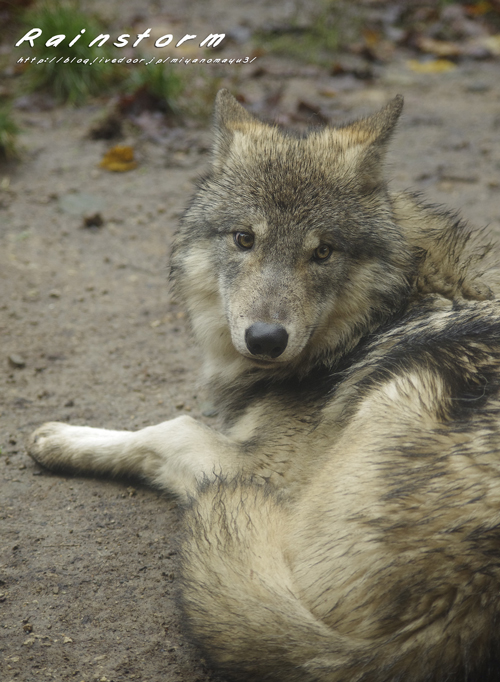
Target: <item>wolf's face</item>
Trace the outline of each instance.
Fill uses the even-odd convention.
[[[219,289],[233,344],[239,353],[260,362],[287,362],[299,356],[310,341],[314,343],[327,332],[342,335],[344,322],[364,316],[368,309],[388,304],[382,298],[394,297],[394,284],[400,285],[400,274],[391,262],[399,246],[397,234],[391,223],[390,207],[383,187],[364,186],[343,159],[341,149],[329,149],[329,131],[315,133],[304,140],[285,136],[275,129],[259,128],[243,133],[235,133],[230,155],[216,177],[212,191],[217,209],[208,218],[213,229],[218,261]]]
[[[291,363],[309,354],[328,354],[340,346],[348,346],[353,335],[357,337],[396,310],[407,293],[412,270],[411,254],[392,219],[392,212],[380,168],[384,145],[400,113],[401,101],[397,98],[379,114],[343,128],[315,131],[302,138],[283,134],[279,129],[255,121],[229,94],[221,92],[216,106],[216,143],[212,173],[203,182],[185,216],[181,242],[182,261],[174,255],[174,266],[183,271],[182,280],[195,276],[203,264],[207,307],[217,305],[235,351],[259,365]],[[199,305],[191,317],[203,317]],[[187,293],[188,306],[194,295]]]

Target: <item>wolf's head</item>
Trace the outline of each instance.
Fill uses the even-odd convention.
[[[186,301],[195,333],[213,362],[236,366],[265,367],[270,371],[335,358],[406,305],[416,278],[418,255],[394,217],[394,209],[383,178],[382,165],[385,149],[404,104],[400,95],[377,114],[340,127],[314,130],[304,137],[288,134],[256,120],[224,89],[217,96],[215,111],[215,141],[211,172],[201,183],[182,221],[173,252],[172,271],[181,297]]]

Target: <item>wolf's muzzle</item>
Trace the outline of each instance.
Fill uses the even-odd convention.
[[[279,357],[284,351],[287,345],[288,339],[288,334],[285,328],[279,325],[256,322],[249,327],[245,333],[245,341],[248,349],[252,355],[266,355],[275,358]]]

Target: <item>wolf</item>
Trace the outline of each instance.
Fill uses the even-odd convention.
[[[215,99],[213,160],[181,220],[172,251],[171,272],[176,293],[185,305],[202,358],[204,382],[219,412],[220,427],[216,430],[186,415],[131,433],[57,423],[44,424],[30,437],[29,454],[43,466],[55,471],[135,476],[178,496],[184,512],[180,601],[188,635],[216,671],[226,679],[292,682],[408,682],[500,680],[500,322],[498,283],[486,238],[453,213],[424,203],[416,194],[389,191],[384,172],[385,151],[403,107],[401,95],[373,115],[346,124],[295,134],[256,120],[224,89]]]

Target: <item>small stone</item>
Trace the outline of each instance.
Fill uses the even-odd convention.
[[[206,401],[201,401],[200,408],[203,416],[210,418],[217,416],[218,412],[217,408],[209,401],[205,400]]]
[[[440,177],[441,180],[445,182],[460,183],[477,183],[479,180],[478,176],[466,173],[454,172],[443,172]]]
[[[90,215],[84,216],[83,225],[84,228],[88,228],[92,229],[101,228],[104,224],[104,220],[101,213],[97,212]]]
[[[25,368],[26,364],[25,360],[19,355],[17,354],[12,354],[8,356],[8,361],[11,367],[18,369],[20,369]]]
[[[491,85],[487,83],[479,81],[471,83],[466,86],[466,91],[471,92],[478,93],[487,92],[491,90]]]
[[[63,212],[75,216],[83,217],[103,211],[105,204],[102,198],[95,195],[76,191],[78,192],[70,192],[58,198],[58,206]]]

